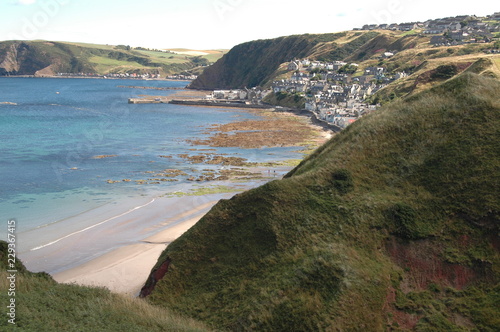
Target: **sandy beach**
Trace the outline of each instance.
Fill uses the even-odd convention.
[[[194,225],[202,216],[205,208],[212,206],[217,202],[209,202],[194,211],[189,211],[188,215],[194,215],[196,216],[177,224],[173,221],[174,226],[162,231],[135,244],[124,246],[97,258],[89,262],[68,270],[53,275],[54,279],[61,283],[74,283],[82,285],[106,287],[114,292],[133,296],[137,296],[152,268],[155,264],[162,251],[173,241]]]

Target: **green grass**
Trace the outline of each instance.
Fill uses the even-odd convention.
[[[417,35],[417,34],[421,32],[416,30],[415,30],[412,30],[404,32],[399,35],[398,36],[402,37],[412,35]]]
[[[411,31],[406,31],[399,35],[399,36],[403,37],[406,36],[410,36],[417,35],[422,31],[420,30],[409,30]]]
[[[219,60],[222,56],[228,52],[228,50],[217,50],[217,53],[215,53],[204,55],[202,57],[208,60],[210,63],[214,63]]]
[[[166,64],[181,63],[185,63],[189,61],[190,60],[187,60],[185,55],[183,55],[168,53],[152,51],[137,50],[134,52],[137,52],[146,56],[149,57],[156,62],[158,62]]]
[[[303,109],[305,106],[305,96],[301,93],[296,93],[280,92],[276,93],[272,92],[265,97],[263,101],[272,105],[285,107],[295,109]]]
[[[153,306],[142,300],[112,293],[107,289],[73,285],[57,284],[47,273],[30,273],[18,261],[16,285],[16,325],[10,325],[5,317],[0,320],[0,330],[7,331],[132,331],[208,331],[204,325],[188,318],[184,318],[167,310]],[[0,240],[0,288],[4,290],[9,289],[6,268],[6,243]],[[0,293],[0,303],[4,306],[10,301],[7,292]]]
[[[272,182],[219,203],[191,229],[169,246],[159,259],[159,265],[168,257],[173,261],[169,271],[156,287],[147,301],[170,308],[205,322],[216,329],[231,330],[299,331],[314,330],[351,330],[382,331],[389,326],[405,328],[407,315],[417,315],[417,330],[464,330],[464,320],[479,330],[494,330],[500,315],[496,290],[500,274],[500,258],[492,243],[491,234],[497,232],[500,209],[498,182],[499,152],[497,141],[500,82],[472,74],[463,75],[413,97],[395,102],[358,121],[315,152],[282,180]],[[389,298],[392,287],[398,295],[394,301]],[[441,290],[447,287],[454,292],[445,295]]]
[[[111,59],[106,57],[98,56],[93,57],[89,58],[89,62],[95,65],[96,70],[100,73],[106,74],[112,72],[127,72],[127,70],[145,69],[148,68],[136,62],[125,61],[121,60]]]

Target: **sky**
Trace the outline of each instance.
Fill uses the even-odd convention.
[[[0,40],[43,40],[80,42],[164,49],[173,48],[187,48],[200,50],[213,49],[228,49],[238,44],[252,40],[307,33],[329,33],[350,30],[365,24],[400,23],[469,14],[484,16],[500,11],[500,6],[496,1],[486,0],[465,1],[457,0],[452,2],[433,0],[408,1],[404,0],[306,0],[302,1],[290,0],[0,0]]]

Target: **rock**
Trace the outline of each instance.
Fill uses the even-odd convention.
[[[117,157],[117,155],[98,155],[91,158],[94,159],[101,159],[108,158]]]

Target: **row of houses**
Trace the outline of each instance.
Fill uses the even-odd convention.
[[[174,80],[195,80],[197,77],[197,75],[187,75],[177,74],[175,75],[170,75],[166,77],[167,79]]]
[[[367,114],[376,110],[378,106],[361,103],[353,102],[354,103],[349,103],[344,107],[338,107],[320,108],[317,110],[315,112],[318,118],[329,123],[333,124],[341,129],[345,129],[349,125],[353,123],[361,117]]]
[[[500,26],[497,24],[490,24],[491,21],[500,22],[500,12],[484,17],[477,17],[473,15],[467,15],[424,21],[426,22],[413,22],[398,24],[369,24],[365,25],[360,29],[353,29],[356,30],[373,30],[377,29],[399,31],[409,31],[419,29],[425,34],[443,34],[447,32],[457,31],[461,30],[469,34],[474,32],[491,33],[500,32]]]
[[[272,90],[265,90],[259,87],[255,87],[250,89],[247,88],[243,89],[221,90],[215,90],[210,94],[205,96],[205,100],[222,101],[220,100],[233,101],[242,101],[248,104],[260,104],[263,98],[268,94],[272,92]]]
[[[304,70],[313,71],[316,69],[323,69],[329,71],[337,71],[348,63],[340,61],[327,62],[315,61],[311,61],[308,59],[303,59],[301,60],[295,60],[290,62],[287,69],[290,71]]]

